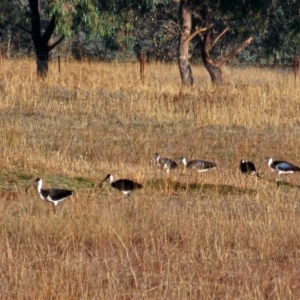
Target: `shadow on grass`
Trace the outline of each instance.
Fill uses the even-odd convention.
[[[150,180],[145,183],[145,187],[154,189],[159,190],[169,190],[189,192],[196,192],[208,194],[229,195],[239,195],[243,194],[256,195],[257,191],[254,189],[245,188],[232,186],[230,185],[225,185],[221,184],[217,185],[204,183],[181,183],[177,181],[157,179],[158,180]]]
[[[288,182],[283,180],[279,180],[281,181],[274,181],[275,184],[277,188],[287,189],[290,188],[300,188],[300,185],[298,185],[291,183]]]

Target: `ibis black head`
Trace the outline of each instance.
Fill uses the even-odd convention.
[[[156,152],[153,157],[153,159],[157,160],[160,156],[157,152]]]
[[[28,189],[33,185],[40,182],[41,180],[41,178],[37,177],[39,178],[37,178],[30,183],[27,187],[25,191],[27,192]]]

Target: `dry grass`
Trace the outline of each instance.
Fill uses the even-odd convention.
[[[51,72],[45,82],[36,78],[34,61],[6,61],[1,65],[0,82],[0,164],[0,238],[0,291],[2,299],[300,299],[300,223],[299,178],[297,174],[290,176],[290,184],[276,185],[272,174],[263,161],[265,156],[287,159],[295,163],[300,162],[299,80],[295,87],[292,74],[258,69],[226,69],[223,78],[230,79],[225,87],[215,88],[211,86],[206,72],[199,66],[194,66],[195,88],[179,97],[179,75],[176,65],[146,65],[146,85],[139,83],[139,66],[134,64],[65,64],[60,75]],[[212,160],[218,164],[218,169],[201,175],[179,169],[169,175],[154,168],[149,160],[156,151],[165,156],[176,159],[182,156]],[[53,215],[51,205],[40,200],[34,188],[24,193],[29,180],[42,175],[46,185],[74,189],[74,195],[58,206],[58,213]],[[128,177],[144,184],[144,188],[127,199],[107,185],[100,189],[96,185],[109,172],[117,178]],[[239,174],[237,168],[240,158],[252,159],[265,175],[263,179],[247,178]]]

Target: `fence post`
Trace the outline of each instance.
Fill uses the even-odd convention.
[[[294,83],[296,83],[297,73],[299,73],[300,67],[300,58],[296,56],[296,53],[294,56],[294,65],[293,63],[294,71]]]
[[[61,62],[60,55],[58,55],[58,67],[59,75],[61,72]]]
[[[144,73],[145,57],[144,53],[142,50],[140,57],[140,78],[143,85],[144,83]]]

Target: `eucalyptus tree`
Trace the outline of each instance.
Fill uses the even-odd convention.
[[[108,1],[98,0],[26,0],[28,4],[24,10],[24,15],[29,16],[30,26],[25,26],[26,19],[19,19],[20,27],[31,35],[33,42],[37,60],[37,71],[40,76],[46,76],[48,69],[49,53],[68,36],[79,30],[84,30],[86,36],[93,35],[105,37],[109,40],[119,40],[120,32],[124,32],[125,38],[131,37],[132,42],[135,38],[138,43],[158,46],[157,41],[167,42],[177,40],[178,56],[178,65],[183,86],[193,86],[193,78],[190,60],[192,51],[197,50],[202,61],[210,76],[213,83],[218,84],[222,82],[222,67],[226,62],[240,53],[249,45],[255,36],[259,36],[255,43],[264,43],[269,47],[267,53],[281,47],[283,43],[289,45],[289,40],[293,39],[295,46],[297,41],[295,37],[299,27],[299,17],[300,1],[294,0],[268,0],[258,1],[236,0],[144,0],[140,1],[128,0],[114,0]],[[8,20],[7,27],[11,23],[7,18],[8,14],[16,15],[9,6],[4,7],[6,12],[3,16]],[[25,0],[12,0],[13,2],[24,3]],[[0,4],[0,22],[2,15],[2,8]],[[54,36],[58,36],[57,41],[52,41]],[[279,32],[276,28],[282,28]],[[14,6],[17,10],[19,6]]]
[[[91,0],[78,0],[68,1],[54,0],[50,1],[44,0],[28,0],[31,25],[30,28],[20,25],[21,28],[31,36],[34,46],[37,62],[37,72],[39,76],[44,77],[46,76],[48,71],[49,55],[50,51],[62,42],[66,35],[70,35],[73,30],[81,23],[84,23],[86,27],[90,29],[91,31],[96,30],[98,23],[98,18],[97,1]],[[55,31],[61,34],[59,39],[49,45]],[[41,22],[41,15],[46,14],[50,20],[45,24],[47,22]]]
[[[228,61],[240,53],[246,47],[250,44],[253,38],[253,34],[263,27],[264,18],[267,14],[268,7],[271,0],[258,1],[236,0],[175,0],[169,1],[150,0],[146,1],[142,1],[144,10],[151,16],[152,22],[160,25],[166,35],[170,35],[177,36],[178,42],[178,65],[183,86],[193,86],[193,78],[190,60],[193,51],[195,54],[197,50],[205,67],[207,70],[213,83],[218,84],[222,83],[222,72],[221,67]],[[142,16],[144,19],[145,13]]]
[[[65,36],[69,36],[81,27],[89,35],[94,35],[111,38],[115,36],[119,31],[123,29],[128,31],[133,29],[133,25],[136,21],[145,11],[153,11],[159,2],[167,3],[167,0],[145,1],[138,2],[134,1],[127,1],[113,0],[111,1],[97,0],[28,0],[31,25],[29,28],[23,25],[19,25],[22,29],[31,35],[35,50],[37,61],[37,69],[38,75],[43,77],[47,75],[48,70],[49,52],[62,42]],[[53,37],[54,33],[61,35],[52,45],[50,42]],[[48,15],[48,22],[41,22],[41,15]]]
[[[205,0],[201,1],[193,0],[180,0],[181,29],[180,33],[179,52],[178,60],[182,83],[184,85],[189,86],[193,85],[193,77],[189,59],[190,42],[195,39],[198,45],[203,63],[208,72],[213,83],[218,84],[222,84],[222,72],[221,67],[229,60],[238,54],[251,43],[253,33],[252,29],[256,28],[258,21],[261,22],[260,16],[266,14],[268,5],[268,1],[247,1],[233,0],[229,1],[221,0]],[[226,34],[230,34],[235,37],[233,45],[226,45],[227,51],[223,56],[218,53],[214,53],[214,48]]]

